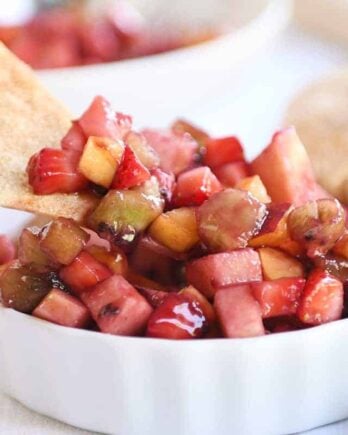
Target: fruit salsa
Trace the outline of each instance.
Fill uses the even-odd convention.
[[[173,339],[254,337],[272,333],[302,329],[344,318],[344,287],[348,280],[348,233],[345,207],[316,183],[308,156],[294,129],[288,128],[276,133],[264,151],[250,163],[246,161],[242,145],[236,136],[215,138],[183,120],[176,121],[169,130],[146,129],[140,132],[134,130],[131,117],[115,111],[104,97],[97,96],[78,120],[73,121],[71,127],[61,141],[61,148],[45,148],[32,156],[27,166],[28,180],[35,194],[46,195],[61,192],[76,195],[83,191],[91,191],[98,199],[98,204],[81,225],[66,217],[55,218],[42,228],[34,227],[23,229],[16,248],[5,235],[0,239],[2,268],[0,287],[4,306],[65,326],[95,330],[116,335],[155,337]]]
[[[151,23],[147,23],[137,10],[128,2],[118,2],[110,9],[103,8],[97,13],[81,6],[57,7],[40,11],[27,22],[17,26],[0,26],[0,39],[21,59],[36,69],[65,67],[108,62],[160,53],[205,41],[214,37],[216,33],[207,29],[196,34],[191,31],[176,29],[164,32]]]

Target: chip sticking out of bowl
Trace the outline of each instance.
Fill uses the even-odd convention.
[[[347,164],[348,146],[348,69],[334,73],[316,82],[301,92],[291,103],[286,113],[285,125],[294,124],[304,144],[311,159],[318,182],[329,192],[343,202],[348,204],[348,169]]]
[[[60,141],[71,125],[71,116],[65,107],[50,95],[48,91],[42,86],[29,67],[19,60],[0,43],[0,187],[0,206],[28,211],[37,214],[69,217],[81,222],[86,214],[96,204],[96,200],[91,194],[72,194],[34,195],[28,183],[26,168],[30,156],[44,147],[54,148],[60,146]]]

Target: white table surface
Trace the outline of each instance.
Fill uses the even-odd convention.
[[[184,115],[206,127],[214,134],[237,133],[244,142],[250,144],[256,151],[265,146],[274,131],[281,125],[281,121],[287,102],[294,93],[307,83],[338,66],[348,63],[348,50],[327,42],[316,40],[304,34],[293,27],[279,37],[272,50],[268,49],[244,66],[241,74],[231,80],[230,87],[216,97],[214,101],[209,101],[198,108],[179,115]],[[56,435],[65,434],[70,435],[87,434],[88,432],[79,430],[33,413],[11,399],[0,394],[0,434],[31,435]],[[314,430],[306,433],[312,435],[344,435],[348,433],[348,420]]]

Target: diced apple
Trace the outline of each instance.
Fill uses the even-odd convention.
[[[204,144],[205,148],[203,159],[204,164],[212,168],[214,168],[230,163],[243,160],[244,158],[244,154],[242,146],[238,138],[233,136],[216,139],[207,139]]]
[[[300,320],[306,324],[317,325],[340,319],[342,315],[344,295],[343,286],[342,282],[331,275],[326,271],[318,269],[314,269],[309,276],[302,295],[297,313]]]
[[[128,261],[126,256],[122,250],[116,247],[113,247],[112,251],[107,250],[105,247],[93,245],[89,247],[88,246],[87,250],[95,259],[102,263],[115,274],[119,274],[125,276],[126,276],[128,268]]]
[[[40,235],[41,229],[37,227],[33,227],[29,228],[25,228],[22,232],[19,238],[18,249],[18,258],[23,265],[35,264],[35,266],[44,270],[51,268],[57,268],[58,264],[53,262],[48,255],[44,253],[40,246]]]
[[[195,211],[195,208],[183,207],[162,214],[152,223],[149,229],[149,235],[159,242],[175,252],[186,252],[193,248],[199,241]]]
[[[252,163],[252,171],[260,176],[269,194],[274,202],[289,202],[296,205],[300,205],[308,201],[317,199],[318,192],[317,185],[311,163],[305,149],[294,128],[288,128],[276,133],[273,137],[271,143]]]
[[[205,317],[207,321],[209,326],[211,326],[215,323],[216,317],[215,311],[212,305],[203,294],[191,285],[182,289],[182,290],[178,293],[182,295],[187,299],[193,302],[197,302],[202,310]]]
[[[82,251],[74,260],[71,264],[62,268],[59,273],[60,278],[73,290],[75,294],[80,294],[100,282],[108,278],[112,275],[111,271],[105,265],[98,261],[91,255],[88,252]]]
[[[238,181],[247,177],[250,175],[249,165],[243,160],[235,162],[225,164],[218,167],[214,168],[214,173],[222,184],[227,187],[234,187]]]
[[[176,183],[175,180],[175,176],[173,173],[169,173],[165,172],[159,168],[155,168],[151,170],[151,175],[152,175],[157,179],[159,186],[160,193],[162,197],[165,201],[166,205],[169,205],[171,203]]]
[[[163,211],[164,202],[161,197],[157,180],[152,176],[151,179],[139,188],[135,188],[131,190],[111,190],[100,202],[98,206],[90,216],[88,221],[91,228],[97,232],[100,236],[109,240],[112,245],[126,247],[133,243],[137,236],[149,226]]]
[[[146,139],[142,134],[134,132],[135,131],[130,131],[124,138],[125,143],[131,148],[137,157],[145,167],[149,169],[153,169],[159,166],[160,162],[160,158],[156,152],[148,143]]]
[[[198,231],[201,239],[206,246],[211,250],[217,252],[221,252],[246,247],[249,239],[256,235],[262,226],[267,214],[266,206],[254,198],[247,192],[235,189],[227,189],[214,195],[201,206],[197,210]]]
[[[209,299],[213,298],[217,290],[221,288],[228,287],[232,285],[262,280],[262,270],[259,256],[257,252],[250,248],[246,248],[226,253],[212,254],[193,261],[186,266],[186,274],[188,282],[204,294]]]
[[[219,290],[216,294],[214,305],[221,328],[225,337],[230,338],[239,338],[254,337],[264,335],[265,332],[262,320],[260,306],[253,296],[249,285],[238,285]]]
[[[153,312],[148,322],[146,334],[149,337],[172,339],[185,339],[198,338],[202,336],[207,328],[206,319],[200,306],[195,302],[188,300],[182,295],[172,293],[168,295],[161,305]]]
[[[40,237],[40,247],[44,253],[48,255],[52,261],[66,265],[71,263],[74,259],[86,245],[90,236],[71,219],[61,217],[52,221],[41,230]]]
[[[117,169],[111,185],[111,189],[125,189],[137,186],[142,184],[146,181],[151,177],[149,170],[143,165],[136,155],[129,146],[126,146],[120,163]]]
[[[76,298],[58,289],[52,289],[35,309],[32,314],[33,316],[64,326],[75,328],[82,328],[86,327],[91,319],[88,309]]]
[[[150,316],[153,310],[145,298],[138,293],[133,286],[126,281],[121,275],[113,275],[112,277],[98,284],[88,292],[81,294],[81,298],[91,312],[92,316],[102,332],[117,335],[124,335],[129,336],[141,334],[145,329]]]
[[[252,283],[250,284],[254,296],[259,303],[261,308],[263,318],[291,315],[296,314],[300,299],[302,293],[306,282],[304,278],[282,278],[271,281],[265,281]]]
[[[189,133],[200,145],[201,146],[210,138],[208,134],[204,131],[192,124],[183,119],[178,119],[172,124],[171,129],[174,133],[178,135],[180,134]]]
[[[124,151],[124,144],[120,141],[114,141],[110,139],[90,136],[85,146],[79,162],[79,171],[89,180],[96,184],[106,188],[110,187],[115,175],[116,171],[120,164]]]
[[[185,172],[179,175],[173,197],[173,203],[176,207],[187,206],[199,206],[212,195],[222,190],[222,186],[216,177],[211,171],[210,168],[203,166]]]
[[[264,185],[262,181],[258,175],[247,177],[241,180],[236,183],[235,188],[247,191],[256,199],[263,203],[270,203],[271,200]]]
[[[298,260],[282,251],[278,249],[268,247],[264,247],[257,250],[260,256],[263,274],[265,280],[275,280],[279,278],[304,277],[304,269],[302,263]]]

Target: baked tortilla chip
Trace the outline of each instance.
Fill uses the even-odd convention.
[[[44,147],[59,147],[60,141],[69,128],[71,116],[65,107],[50,95],[46,89],[39,82],[30,68],[20,61],[0,43],[0,206],[22,210],[44,215],[70,217],[81,222],[88,211],[95,206],[96,200],[91,194],[55,194],[42,196],[33,194],[27,178],[26,167],[30,156]]]
[[[315,83],[306,89],[292,101],[288,109],[285,121],[287,125],[294,124],[311,158],[318,181],[324,188],[343,202],[348,204],[348,70],[342,70]]]

